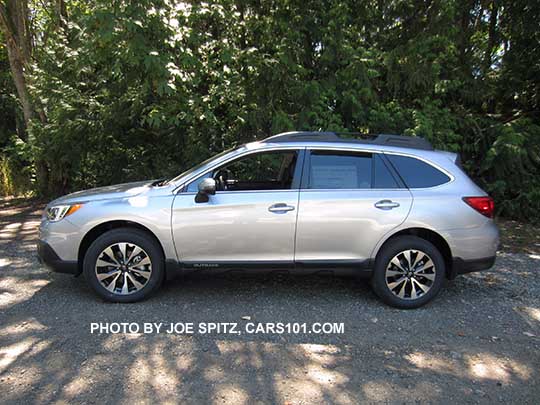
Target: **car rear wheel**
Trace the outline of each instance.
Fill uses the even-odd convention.
[[[374,272],[372,279],[372,285],[375,292],[385,303],[394,307],[407,309],[420,307],[430,301],[440,292],[445,276],[445,265],[443,257],[436,247],[428,241],[414,236],[401,236],[392,240],[385,245],[376,260]]]
[[[164,261],[161,249],[154,239],[142,231],[136,229],[122,228],[109,231],[97,238],[91,245],[85,255],[83,269],[86,280],[98,294],[108,301],[117,302],[135,302],[145,299],[158,289],[163,279],[164,271]]]

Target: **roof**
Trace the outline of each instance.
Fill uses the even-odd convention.
[[[421,137],[417,137],[400,135],[380,134],[376,135],[368,135],[367,138],[360,139],[356,138],[347,138],[340,135],[362,135],[355,133],[318,132],[302,131],[295,131],[293,132],[287,132],[278,134],[265,139],[259,142],[266,143],[304,142],[341,143],[348,143],[370,145],[391,146],[405,148],[409,148],[425,150],[435,150],[430,142]]]

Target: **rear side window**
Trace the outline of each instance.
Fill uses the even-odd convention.
[[[387,156],[405,183],[408,188],[424,188],[437,186],[449,182],[450,178],[444,173],[432,166],[420,160],[415,158],[388,154]]]
[[[367,189],[371,188],[372,178],[372,163],[371,154],[354,153],[327,151],[312,151],[310,159],[309,181],[308,188],[313,189]]]
[[[374,172],[373,181],[373,188],[380,189],[391,189],[400,188],[400,187],[384,161],[378,154],[374,154],[373,161]]]

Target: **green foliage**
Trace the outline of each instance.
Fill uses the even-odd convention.
[[[9,71],[9,64],[7,55],[7,51],[3,44],[3,36],[0,31],[0,196],[23,194],[27,193],[33,189],[33,168],[31,162],[32,158],[29,149],[29,145],[20,138],[22,129],[20,127],[22,119],[14,92],[14,86]]]
[[[29,194],[33,188],[33,183],[35,176],[33,165],[31,164],[32,158],[32,154],[27,144],[13,135],[11,138],[7,140],[7,144],[0,151],[0,196],[18,195]]]
[[[536,218],[540,209],[540,126],[529,119],[521,119],[509,124],[502,125],[491,129],[496,139],[488,151],[481,167],[481,175],[486,188],[500,203],[499,209],[511,217],[532,219]]]
[[[30,92],[47,119],[31,122],[26,139],[19,129],[20,117],[4,48],[0,48],[0,112],[8,125],[0,124],[0,148],[5,159],[32,169],[25,175],[32,180],[39,165],[49,175],[39,178],[46,193],[55,195],[82,188],[139,179],[172,176],[225,148],[288,130],[327,130],[396,133],[428,138],[436,147],[461,153],[467,172],[496,198],[500,215],[539,220],[540,76],[540,6],[523,0],[413,2],[409,0],[359,2],[351,0],[280,0],[272,2],[221,0],[182,3],[173,0],[66,2],[66,15],[60,18],[44,3],[34,3],[35,62],[29,71]],[[21,147],[12,142],[15,135],[24,140],[23,157],[13,158]],[[29,180],[27,186],[33,188],[37,185]]]

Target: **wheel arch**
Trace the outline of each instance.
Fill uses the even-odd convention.
[[[82,272],[83,261],[86,253],[91,244],[100,236],[113,229],[124,228],[128,228],[137,229],[144,232],[155,241],[161,250],[164,258],[166,258],[164,247],[159,239],[149,228],[137,222],[126,220],[112,220],[110,221],[104,222],[91,228],[85,235],[81,241],[78,252],[78,264],[80,272]]]
[[[439,251],[443,257],[445,262],[446,277],[451,278],[453,262],[453,258],[451,249],[447,241],[438,233],[428,228],[416,227],[412,227],[410,228],[402,229],[390,235],[381,243],[374,256],[373,255],[375,261],[378,256],[384,249],[385,245],[395,238],[406,235],[412,235],[426,240],[434,245]]]

